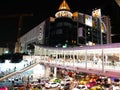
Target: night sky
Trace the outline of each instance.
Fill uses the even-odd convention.
[[[8,0],[0,0],[0,45],[2,45],[4,43],[8,44],[11,43],[15,42],[17,38],[18,29],[18,25],[19,17],[18,15],[23,14],[33,14],[33,16],[26,16],[23,18],[22,25],[22,30],[21,35],[22,35],[30,30],[39,24],[43,21],[51,16],[55,17],[54,16],[63,0],[12,0],[14,1]],[[91,15],[93,9],[97,8],[101,8],[102,14],[103,15],[108,15],[110,18],[111,22],[112,34],[116,34],[115,35],[113,38],[113,43],[116,42],[120,42],[120,8],[114,0],[66,0],[71,10],[71,12],[75,12],[76,11],[90,15]]]

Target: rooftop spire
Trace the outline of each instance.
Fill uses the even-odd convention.
[[[72,12],[71,14],[70,9],[66,1],[64,0],[62,0],[64,1],[60,4],[59,9],[57,13],[55,15],[56,18],[63,17],[67,17],[72,18]]]
[[[60,4],[59,9],[59,10],[63,10],[63,9],[67,10],[71,10],[70,9],[66,1],[67,0],[62,0],[64,1]]]

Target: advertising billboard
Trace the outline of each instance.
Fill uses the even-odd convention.
[[[93,11],[92,12],[92,16],[95,18],[101,18],[101,9],[97,9]]]
[[[88,26],[92,27],[92,16],[89,15],[85,15],[85,24]]]

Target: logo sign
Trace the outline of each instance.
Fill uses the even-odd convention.
[[[101,9],[97,9],[92,12],[92,16],[96,18],[101,18]]]
[[[92,16],[86,15],[85,16],[85,24],[88,26],[92,27]]]

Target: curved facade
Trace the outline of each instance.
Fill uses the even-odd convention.
[[[78,29],[74,28],[72,19],[67,17],[62,17],[60,18],[56,18],[53,26],[50,31],[50,44],[48,45],[53,46],[57,46],[55,47],[60,46],[61,47],[66,44],[69,46],[74,45],[75,45],[77,44],[72,42],[75,41],[76,43],[77,39],[76,41],[77,37],[77,30]]]

